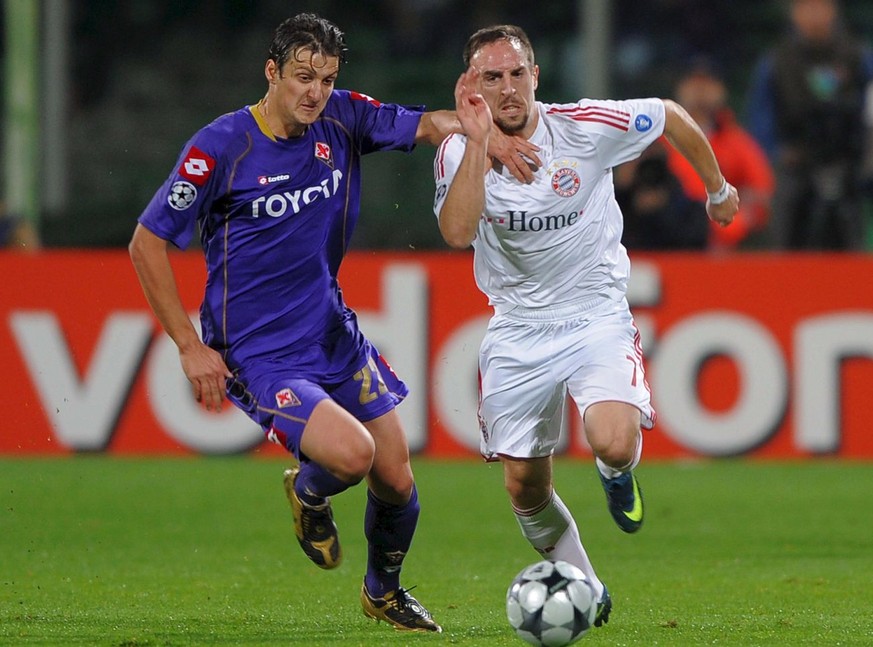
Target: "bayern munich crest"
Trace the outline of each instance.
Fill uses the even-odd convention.
[[[562,197],[571,197],[576,194],[580,186],[581,182],[579,175],[574,169],[566,167],[562,167],[555,172],[552,176],[551,183],[553,190]]]

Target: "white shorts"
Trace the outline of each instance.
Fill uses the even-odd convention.
[[[548,456],[553,452],[562,432],[566,392],[570,393],[583,417],[588,407],[596,402],[621,401],[635,406],[641,411],[643,428],[652,428],[656,416],[651,404],[651,393],[645,379],[639,333],[633,321],[627,302],[602,298],[591,302],[538,309],[515,308],[491,318],[479,355],[481,452],[486,459],[495,459],[497,455],[524,458]]]

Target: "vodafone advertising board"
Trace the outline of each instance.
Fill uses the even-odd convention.
[[[646,458],[749,455],[774,459],[821,455],[871,459],[873,446],[866,409],[873,392],[873,258],[859,255],[741,255],[718,257],[683,255],[634,255],[629,297],[642,337],[659,424],[646,435]],[[265,441],[259,428],[229,405],[221,414],[208,413],[193,401],[174,346],[150,314],[125,251],[58,251],[28,255],[1,253],[0,348],[4,369],[0,378],[3,417],[0,454],[52,454],[98,450],[121,454],[226,454],[250,451],[281,454],[284,450]],[[358,311],[361,326],[412,390],[400,410],[413,452],[430,456],[476,456],[478,447],[477,400],[477,350],[491,310],[473,283],[469,253],[390,254],[357,252],[347,258],[340,277],[347,302]],[[184,301],[195,320],[205,277],[204,262],[198,253],[178,253],[173,258]],[[569,410],[563,453],[588,456],[581,421]]]

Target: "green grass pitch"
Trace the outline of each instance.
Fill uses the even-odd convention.
[[[504,618],[504,592],[517,571],[538,558],[521,537],[502,488],[500,466],[473,461],[446,461],[414,460],[423,511],[415,540],[405,564],[403,581],[445,627],[442,635],[406,635],[364,618],[357,600],[366,559],[362,530],[364,490],[361,485],[335,498],[334,507],[344,547],[345,561],[338,570],[324,573],[306,560],[296,543],[281,478],[284,462],[261,458],[130,459],[86,456],[60,459],[0,459],[0,644],[45,645],[459,645],[482,646],[521,645]],[[647,517],[641,533],[626,536],[613,525],[592,462],[561,460],[555,467],[557,489],[574,514],[597,571],[611,589],[615,605],[610,623],[581,639],[586,645],[873,645],[873,465],[845,462],[763,463],[737,460],[688,463],[644,463],[637,472],[645,495]]]

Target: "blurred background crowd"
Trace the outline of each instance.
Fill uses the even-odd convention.
[[[484,25],[508,22],[521,25],[530,34],[541,70],[538,99],[549,102],[653,96],[678,99],[705,129],[729,181],[740,189],[743,213],[728,230],[711,227],[703,214],[704,190],[687,164],[667,144],[653,146],[640,160],[615,169],[616,193],[626,215],[625,245],[632,250],[873,250],[873,13],[870,0],[559,0],[537,3],[508,0],[6,0],[2,17],[6,117],[0,127],[6,143],[20,123],[10,118],[12,46],[20,30],[10,17],[10,6],[27,2],[38,8],[38,57],[53,55],[54,71],[40,86],[41,93],[54,92],[51,112],[38,100],[38,159],[43,171],[32,209],[25,213],[7,200],[0,208],[0,243],[20,249],[125,246],[142,209],[170,170],[187,138],[215,117],[260,99],[265,89],[263,67],[273,28],[285,17],[304,10],[319,12],[345,29],[350,50],[336,86],[361,91],[383,101],[451,108],[453,86],[461,68],[461,50],[469,34]],[[433,215],[433,150],[422,146],[411,154],[365,157],[363,213],[353,246],[372,249],[444,249]],[[1,194],[8,197],[17,162],[7,143]],[[589,47],[596,37],[602,49]]]

